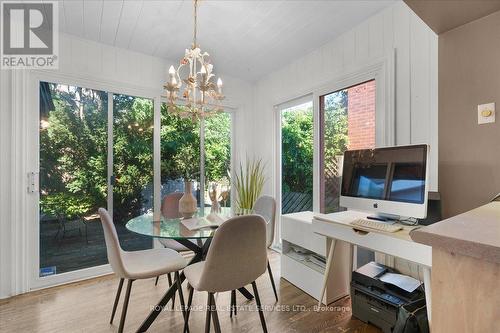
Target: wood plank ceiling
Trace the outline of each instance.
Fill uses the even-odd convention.
[[[367,18],[394,2],[396,0],[300,1],[267,1],[263,0],[243,1],[225,1],[203,0],[200,5],[198,38],[200,46],[211,55],[217,72],[252,81],[259,79],[267,73],[284,65],[322,45],[355,26]],[[59,16],[60,30],[69,34],[111,45],[175,61],[179,60],[192,41],[193,7],[192,1],[156,0],[59,0]]]

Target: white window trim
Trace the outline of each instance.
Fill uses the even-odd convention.
[[[375,139],[377,147],[393,145],[395,142],[395,84],[394,73],[395,59],[394,52],[384,57],[365,65],[352,68],[339,75],[331,82],[318,88],[313,91],[314,132],[313,185],[313,212],[320,212],[320,187],[321,174],[320,165],[320,126],[320,108],[319,101],[320,97],[355,85],[375,79],[376,83],[376,110]]]

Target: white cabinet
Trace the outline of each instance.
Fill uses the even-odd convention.
[[[325,271],[324,265],[319,265],[312,261],[299,259],[292,251],[297,248],[305,252],[305,256],[316,254],[325,257],[331,243],[324,237],[313,232],[312,227],[313,212],[307,211],[282,215],[281,219],[282,241],[283,245],[281,261],[281,276],[288,281],[311,296],[318,300],[323,282],[324,271]],[[351,248],[347,243],[341,242],[337,242],[333,261],[339,265],[332,265],[330,272],[323,304],[328,304],[345,296],[349,295],[350,273],[348,268],[352,259]]]

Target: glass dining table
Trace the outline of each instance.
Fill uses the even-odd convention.
[[[129,231],[142,235],[158,239],[173,239],[195,253],[187,265],[190,265],[204,260],[207,253],[213,236],[216,229],[212,228],[205,228],[197,230],[189,230],[182,222],[182,218],[174,218],[170,219],[162,216],[160,219],[155,221],[153,214],[149,213],[133,218],[127,222],[126,227]],[[168,289],[160,300],[140,326],[137,332],[146,332],[169,301],[170,301],[177,290],[177,284],[173,283]],[[202,219],[210,212],[210,208],[205,209],[199,209],[195,216]],[[239,288],[239,292],[249,300],[253,299],[253,295],[245,288]],[[230,208],[223,207],[218,215],[225,217],[232,216]],[[181,271],[180,276],[181,284],[185,279],[185,275]]]

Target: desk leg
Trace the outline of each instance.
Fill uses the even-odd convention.
[[[336,239],[331,239],[331,242],[325,270],[323,284],[319,299],[318,307],[321,308],[322,303],[328,281],[329,274],[333,260],[334,255],[334,251],[336,243]]]
[[[351,257],[349,269],[349,282],[352,281],[352,274],[353,270],[357,269],[357,246],[350,244],[350,255]]]
[[[424,266],[423,269],[424,284],[425,288],[425,293],[427,309],[428,320],[429,324],[429,329],[431,326],[431,307],[432,301],[431,296],[432,298],[431,279],[431,268],[429,267]]]

